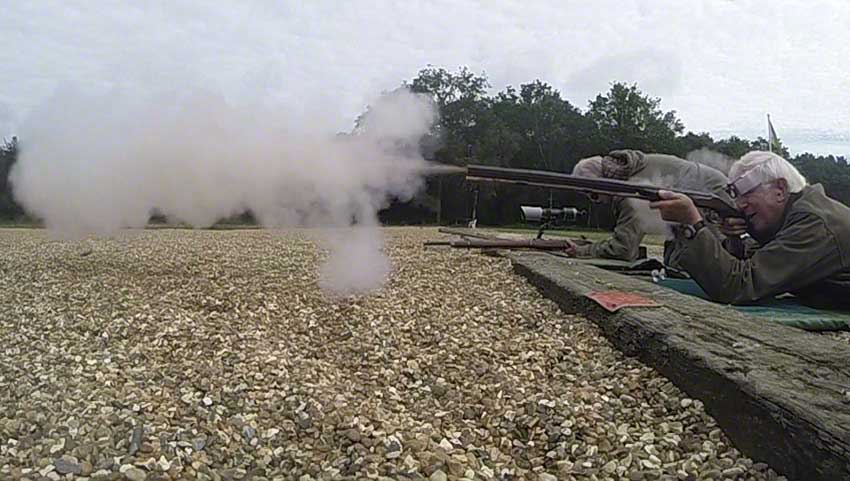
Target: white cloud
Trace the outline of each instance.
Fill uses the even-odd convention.
[[[636,51],[601,57],[584,68],[574,73],[566,83],[566,92],[579,95],[586,98],[592,98],[597,94],[609,90],[612,81],[631,83],[637,83],[641,89],[651,93],[656,97],[664,97],[677,93],[682,81],[682,63],[677,54],[673,52],[650,49]]]
[[[372,96],[415,76],[428,63],[452,69],[465,64],[474,72],[487,72],[495,89],[539,79],[551,83],[580,108],[612,80],[636,81],[647,94],[662,97],[664,109],[676,109],[688,129],[715,132],[762,132],[767,111],[788,135],[807,128],[833,135],[850,130],[850,69],[846,68],[850,52],[850,4],[839,0],[762,2],[756,0],[688,2],[673,1],[529,2],[412,2],[398,1],[340,2],[331,0],[281,4],[269,1],[98,3],[68,0],[21,2],[5,6],[0,22],[0,43],[9,46],[0,75],[0,101],[8,104],[16,119],[45,99],[58,84],[70,81],[106,88],[115,85],[138,89],[184,84],[220,92],[231,98],[255,98],[265,94],[297,112],[322,101],[329,126],[346,129]]]

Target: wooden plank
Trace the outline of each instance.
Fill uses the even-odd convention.
[[[692,397],[699,399],[739,450],[755,460],[765,462],[790,480],[811,481],[850,480],[850,403],[847,396],[850,391],[850,352],[846,343],[744,314],[732,308],[675,292],[654,284],[567,259],[534,252],[512,252],[507,254],[517,272],[525,276],[566,311],[583,314],[598,324],[610,341],[625,353],[653,367]],[[624,308],[611,314],[584,296],[590,292],[611,289],[633,292],[663,304],[660,308]]]

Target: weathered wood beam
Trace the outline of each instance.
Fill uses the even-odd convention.
[[[700,400],[739,450],[755,460],[765,462],[790,480],[809,481],[850,480],[850,403],[847,398],[850,387],[850,352],[846,343],[744,314],[732,308],[675,292],[646,281],[625,276],[572,260],[534,252],[509,252],[514,268],[568,312],[581,313],[599,325],[608,339],[627,355],[634,356],[658,371],[691,396]],[[625,308],[611,314],[584,295],[599,290],[618,290],[636,293],[660,303],[663,307]]]

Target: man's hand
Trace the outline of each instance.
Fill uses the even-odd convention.
[[[658,194],[661,200],[650,203],[650,208],[659,210],[663,220],[670,222],[675,222],[683,224],[692,225],[702,220],[702,216],[690,197],[683,194],[664,190],[659,190]]]
[[[720,229],[723,234],[728,237],[738,237],[746,233],[748,225],[746,219],[736,218],[724,218],[720,226]]]

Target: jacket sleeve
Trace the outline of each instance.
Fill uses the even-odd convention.
[[[722,244],[725,250],[726,250],[734,256],[740,259],[744,259],[752,256],[758,248],[759,244],[751,237],[740,238],[726,237],[718,230],[715,231],[715,235],[719,238],[723,239]]]
[[[620,200],[616,209],[618,213],[613,233],[610,238],[577,248],[577,257],[588,257],[614,259],[633,261],[640,256],[640,246],[645,234],[642,228],[641,223],[636,211],[627,203]]]
[[[803,213],[788,219],[783,227],[773,240],[760,247],[749,257],[739,259],[723,247],[721,240],[715,233],[703,228],[694,239],[686,243],[680,262],[685,269],[713,300],[733,304],[753,303],[765,298],[801,289],[840,270],[842,265],[837,242],[819,217]]]

